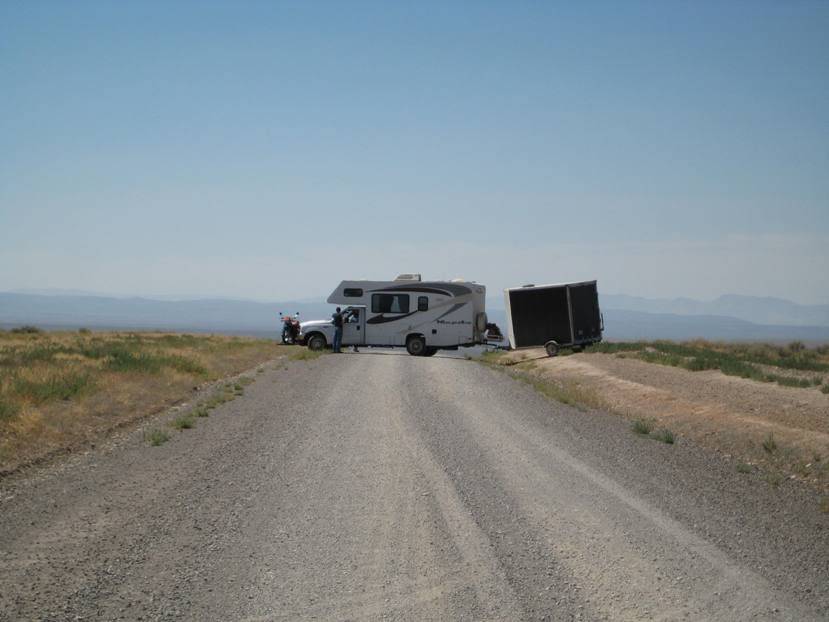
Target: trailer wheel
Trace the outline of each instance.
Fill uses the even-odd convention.
[[[549,357],[554,357],[558,354],[559,350],[559,346],[556,341],[552,340],[545,343],[545,349]]]
[[[324,336],[318,333],[317,333],[308,338],[308,347],[310,350],[317,351],[323,350],[326,346],[326,341]]]
[[[423,356],[426,350],[426,346],[425,339],[420,336],[412,336],[407,340],[406,344],[406,348],[408,353],[413,356]]]

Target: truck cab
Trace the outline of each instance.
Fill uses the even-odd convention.
[[[343,323],[343,336],[342,345],[347,346],[358,345],[365,345],[366,341],[365,335],[366,327],[366,307],[361,305],[351,305],[342,309]],[[303,343],[313,350],[320,350],[333,343],[334,331],[333,318],[326,320],[315,320],[302,322],[300,326],[299,343]]]

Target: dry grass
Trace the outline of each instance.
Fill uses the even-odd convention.
[[[538,363],[540,359],[532,358],[525,353],[519,353],[516,358],[509,357],[506,352],[498,350],[486,351],[474,360],[506,372],[513,377],[532,386],[535,390],[549,398],[579,409],[584,410],[591,408],[603,408],[604,404],[596,392],[577,380],[551,378],[543,374]]]
[[[693,341],[682,343],[662,342],[600,344],[594,351],[606,354],[585,354],[547,359],[538,351],[498,353],[482,357],[487,364],[538,380],[567,387],[575,382],[586,396],[603,409],[633,421],[644,418],[653,419],[653,427],[647,436],[669,444],[677,439],[686,439],[732,457],[735,462],[750,466],[750,471],[780,475],[784,480],[793,477],[829,494],[829,425],[826,418],[827,401],[818,382],[829,388],[829,347],[809,348],[796,343],[785,346],[746,343],[734,344]],[[571,394],[561,401],[574,399]]]
[[[136,418],[155,412],[185,398],[198,383],[241,372],[277,355],[281,348],[273,341],[221,336],[154,333],[29,332],[0,332],[0,473],[7,472],[54,451],[76,445]]]
[[[821,386],[829,372],[829,349],[825,346],[809,348],[797,341],[784,346],[761,343],[736,343],[714,342],[699,339],[685,342],[660,341],[646,342],[617,342],[596,344],[585,351],[614,354],[620,357],[635,357],[647,362],[683,368],[692,371],[702,371],[716,369],[727,375],[736,376],[761,382],[776,383],[782,386],[808,389]]]

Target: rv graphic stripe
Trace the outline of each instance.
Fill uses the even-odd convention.
[[[399,285],[370,290],[371,292],[388,291],[401,291],[424,293],[432,293],[450,296],[459,296],[473,293],[470,289],[461,285],[441,283],[439,286],[417,285]]]
[[[412,315],[418,311],[414,311],[406,314],[398,315],[392,317],[384,316],[383,314],[377,315],[372,317],[367,320],[367,324],[380,324],[394,321],[408,317]]]
[[[464,302],[462,303],[458,303],[454,304],[451,308],[434,320],[436,321],[440,320],[446,316],[456,311],[467,304],[468,303]]]

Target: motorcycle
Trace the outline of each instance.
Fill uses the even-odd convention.
[[[281,336],[283,344],[293,344],[297,343],[300,331],[299,311],[294,316],[288,315],[283,315],[280,311],[280,317],[282,324],[282,332]]]

